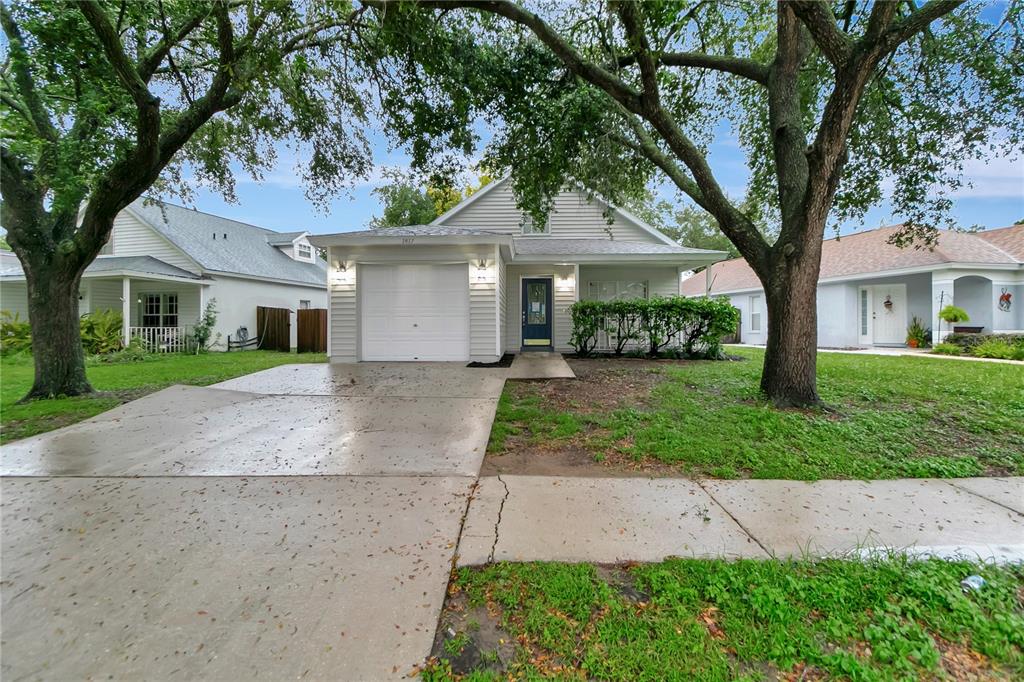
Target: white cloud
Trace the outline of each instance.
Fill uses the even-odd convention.
[[[1012,159],[1006,156],[998,156],[985,159],[967,161],[964,166],[964,179],[971,184],[950,193],[951,198],[1024,198],[1024,158]]]

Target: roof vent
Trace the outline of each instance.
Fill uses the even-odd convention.
[[[228,236],[227,233],[223,233],[223,239],[225,239],[226,240]]]
[[[213,237],[213,240],[216,240],[216,233],[214,233],[216,232],[212,233]]]

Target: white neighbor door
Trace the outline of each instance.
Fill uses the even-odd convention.
[[[875,285],[871,287],[872,309],[872,338],[874,344],[896,345],[905,343],[907,334],[908,317],[906,289],[906,284],[892,284],[888,285]]]
[[[469,361],[469,305],[468,264],[449,265],[359,265],[358,287],[360,295],[361,360],[382,361]]]

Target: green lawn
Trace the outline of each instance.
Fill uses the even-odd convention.
[[[434,648],[438,658],[424,673],[425,680],[446,680],[462,674],[469,680],[527,679],[678,680],[842,679],[871,680],[948,678],[959,679],[1020,679],[1024,672],[1024,567],[1002,568],[939,560],[914,561],[898,558],[862,561],[759,561],[669,560],[662,563],[624,567],[597,567],[587,564],[505,564],[460,569],[453,578],[441,626],[446,639]],[[964,594],[958,582],[976,572],[988,581],[980,591]]]
[[[570,361],[579,379],[556,384],[508,382],[500,403],[489,446],[490,458],[522,448],[546,452],[583,452],[604,465],[633,466],[647,464],[670,469],[677,475],[795,479],[930,477],[1024,474],[1024,366],[920,358],[821,353],[818,358],[820,392],[828,410],[777,410],[758,395],[762,350],[734,350],[746,360],[731,362],[650,362],[626,359]]]
[[[89,379],[97,393],[92,396],[33,401],[25,404],[15,404],[30,389],[33,378],[33,365],[30,357],[0,358],[0,442],[7,442],[44,432],[83,420],[127,401],[174,384],[206,385],[287,363],[325,362],[325,354],[289,354],[266,351],[250,351],[231,353],[208,353],[200,355],[168,354],[155,356],[147,361],[89,365],[87,369]]]

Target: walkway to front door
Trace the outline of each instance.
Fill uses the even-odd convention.
[[[522,278],[522,350],[550,350],[553,345],[552,322],[552,280],[548,277],[541,278]]]

